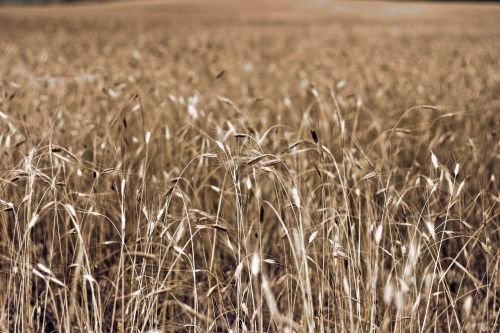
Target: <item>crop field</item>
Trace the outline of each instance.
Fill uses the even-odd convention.
[[[500,185],[500,5],[323,1],[149,0],[26,7],[10,5],[0,7],[0,332],[498,332],[500,325]]]

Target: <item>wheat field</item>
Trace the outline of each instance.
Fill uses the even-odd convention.
[[[0,10],[0,332],[496,332],[500,329],[499,253],[500,63],[500,5],[315,1],[255,1],[149,0],[28,7],[2,6]]]

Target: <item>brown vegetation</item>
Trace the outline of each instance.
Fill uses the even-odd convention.
[[[329,332],[381,331],[414,332],[441,331],[496,332],[499,324],[499,203],[500,47],[499,6],[366,4],[307,5],[303,2],[248,3],[189,1],[147,1],[100,5],[95,4],[23,9],[14,7],[0,8],[0,74],[0,331],[136,332],[141,331],[264,331]]]

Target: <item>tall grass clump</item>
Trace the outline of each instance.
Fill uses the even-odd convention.
[[[470,29],[463,26],[460,6],[448,18],[441,14],[426,15],[424,23],[414,18],[339,17],[313,11],[298,16],[296,9],[250,10],[244,15],[229,5],[226,15],[194,3],[184,13],[138,10],[128,4],[97,12],[93,6],[59,7],[24,16],[12,9],[0,13],[0,51],[0,156],[0,331],[129,332],[261,332],[268,331],[305,332],[497,332],[499,325],[499,213],[498,160],[499,92],[498,58],[496,12],[474,11],[468,18]]]

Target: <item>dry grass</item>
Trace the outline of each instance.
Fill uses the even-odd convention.
[[[222,3],[149,1],[141,6],[133,3],[24,9],[0,7],[0,126],[0,331],[171,332],[183,331],[410,332],[497,332],[499,327],[499,206],[500,45],[499,6],[420,4],[421,12],[391,15],[378,4],[365,11],[333,11],[328,7],[281,3],[239,6]]]

